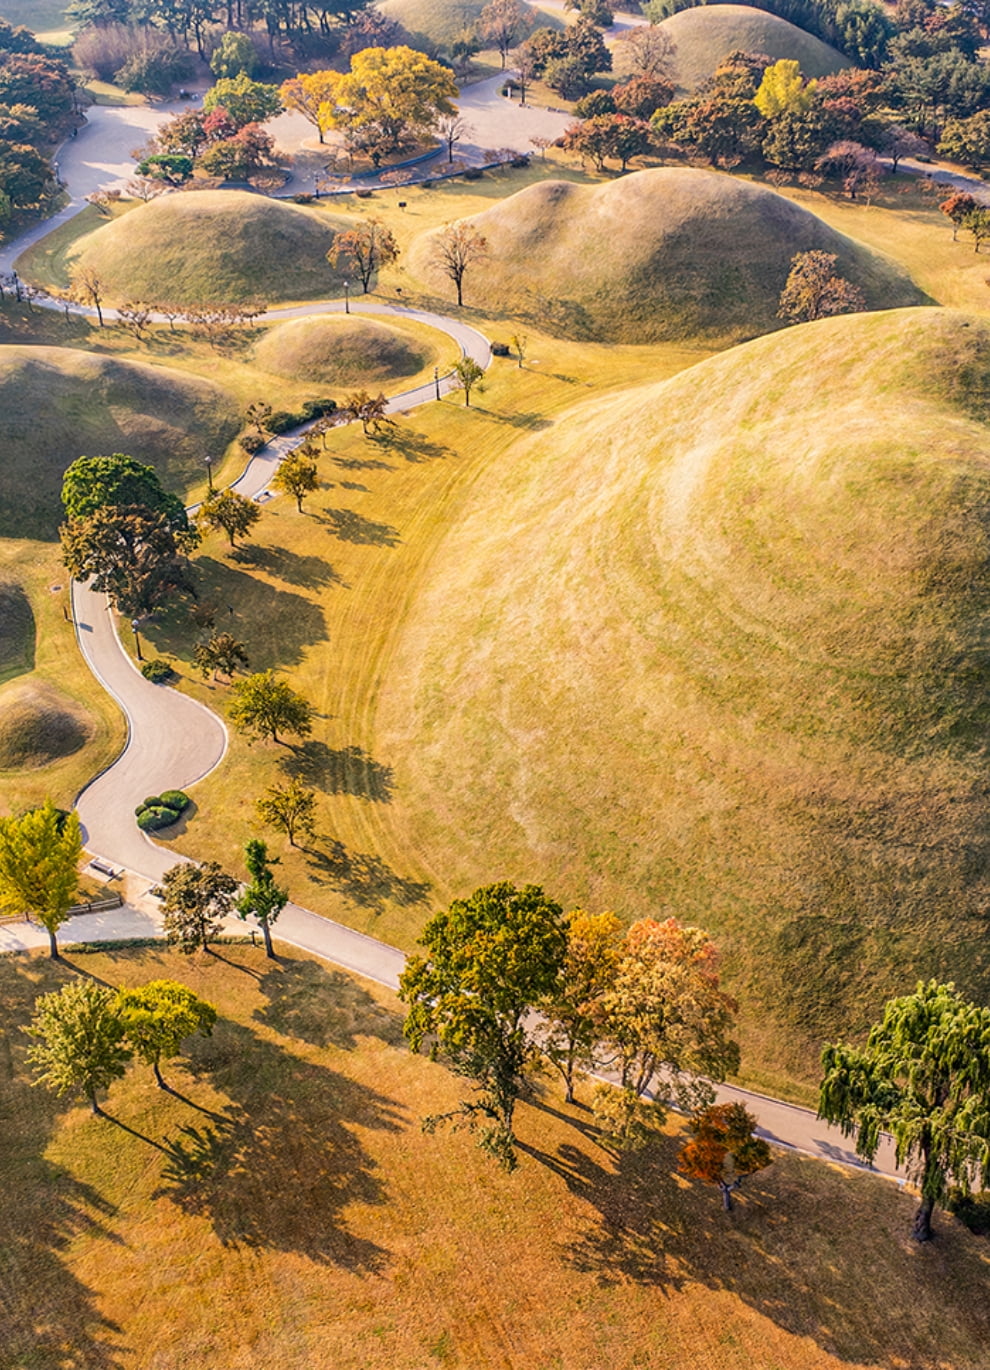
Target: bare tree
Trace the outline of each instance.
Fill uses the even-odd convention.
[[[628,58],[633,74],[651,77],[665,77],[670,74],[676,53],[676,45],[665,30],[660,26],[648,25],[631,28],[620,35],[618,41],[623,44],[623,50]]]
[[[509,52],[531,27],[535,17],[532,8],[518,0],[492,0],[480,13],[480,32],[499,52],[502,70],[504,70]]]
[[[458,306],[463,305],[463,280],[468,267],[484,258],[488,251],[487,239],[466,220],[446,225],[434,242],[433,253],[433,263],[455,284]]]
[[[122,327],[132,332],[139,341],[151,323],[152,309],[141,301],[125,301],[118,307],[117,314],[118,321]]]
[[[102,311],[102,303],[105,297],[105,286],[98,274],[93,268],[76,266],[71,273],[71,286],[73,298],[77,301],[95,308],[100,327],[105,327]]]
[[[473,131],[472,127],[460,114],[456,113],[442,116],[433,125],[433,131],[446,146],[448,153],[448,163],[453,163],[453,149],[456,143],[462,140],[465,136]]]

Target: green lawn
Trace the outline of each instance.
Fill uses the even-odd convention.
[[[226,945],[191,959],[161,950],[69,953],[60,967],[34,955],[0,958],[4,1219],[0,1240],[0,1270],[6,1315],[0,1323],[0,1361],[7,1370],[252,1370],[277,1365],[290,1370],[622,1370],[667,1365],[690,1370],[848,1370],[864,1366],[983,1370],[990,1331],[986,1243],[943,1216],[937,1243],[920,1250],[907,1239],[913,1202],[883,1181],[784,1153],[748,1186],[728,1217],[714,1192],[684,1183],[674,1171],[678,1126],[646,1153],[620,1159],[599,1144],[584,1106],[566,1106],[549,1087],[518,1111],[521,1169],[507,1177],[478,1151],[468,1133],[423,1135],[419,1118],[461,1098],[460,1082],[402,1046],[400,1007],[392,995],[297,953],[268,963],[259,948]],[[135,1065],[105,1100],[109,1120],[29,1086],[22,1034],[35,997],[80,972],[115,986],[176,977],[218,1006],[220,1018],[212,1039],[191,1041],[188,1057],[165,1068],[172,1095],[156,1089],[149,1068]]]

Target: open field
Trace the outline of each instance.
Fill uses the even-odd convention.
[[[33,956],[0,959],[5,1143],[0,1161],[7,1204],[0,1259],[6,1316],[0,1326],[0,1361],[11,1370],[174,1370],[191,1363],[205,1370],[422,1370],[433,1365],[463,1370],[624,1370],[667,1363],[690,1370],[853,1370],[857,1367],[982,1370],[990,1327],[985,1244],[945,1216],[937,1243],[919,1250],[907,1238],[912,1201],[884,1182],[784,1154],[750,1184],[733,1214],[723,1215],[716,1195],[673,1174],[678,1129],[642,1155],[619,1159],[598,1144],[585,1109],[563,1105],[553,1091],[520,1108],[521,1170],[507,1177],[482,1156],[467,1133],[424,1136],[418,1119],[461,1098],[459,1082],[402,1046],[400,1008],[390,994],[295,954],[274,965],[249,946],[225,946],[192,960],[160,950],[69,953],[66,967]],[[35,996],[69,979],[72,967],[115,986],[174,976],[217,1005],[221,1017],[211,1040],[194,1039],[188,1057],[165,1068],[174,1095],[155,1089],[149,1068],[137,1065],[108,1094],[106,1121],[28,1086],[21,1033]]]

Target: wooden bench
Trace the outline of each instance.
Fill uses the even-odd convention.
[[[117,877],[117,873],[114,868],[98,858],[94,858],[88,863],[91,868],[104,875],[112,879]]]

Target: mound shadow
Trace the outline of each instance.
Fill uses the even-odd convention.
[[[16,676],[33,670],[35,665],[36,623],[30,602],[22,586],[16,582],[0,581],[0,684]]]
[[[315,961],[283,957],[260,978],[259,989],[268,1002],[253,1014],[257,1021],[285,1036],[296,1038],[319,1048],[334,1047],[341,1050],[356,1050],[360,1037],[373,1036],[397,1046],[402,1044],[402,1016],[380,1005],[353,977]]]
[[[57,1370],[70,1365],[95,1370],[120,1370],[127,1348],[120,1342],[121,1328],[99,1313],[97,1294],[73,1274],[68,1265],[70,1250],[80,1237],[89,1236],[120,1242],[112,1226],[115,1209],[95,1188],[44,1156],[63,1113],[71,1106],[32,1086],[25,1057],[30,1040],[18,1030],[30,1018],[37,995],[59,987],[74,977],[62,964],[47,963],[37,980],[29,971],[29,963],[4,957],[0,971],[0,1014],[7,1030],[0,1033],[0,1115],[3,1119],[4,1151],[11,1181],[5,1195],[2,1264],[4,1315],[0,1320],[0,1365],[37,1367],[41,1370]]]
[[[305,847],[310,879],[316,884],[327,886],[356,906],[377,913],[382,913],[389,902],[408,908],[428,899],[431,887],[428,882],[415,881],[399,875],[377,854],[350,851],[339,839],[316,838]]]
[[[394,779],[392,768],[374,759],[363,748],[353,745],[342,748],[333,748],[318,740],[310,740],[293,746],[291,751],[280,758],[280,765],[287,775],[328,794],[347,794],[376,803],[390,803],[393,795]]]
[[[407,1123],[400,1105],[326,1067],[310,1064],[238,1025],[224,1020],[209,1041],[198,1044],[188,1068],[228,1097],[223,1121],[188,1125],[172,1138],[157,1197],[165,1197],[186,1212],[209,1221],[219,1241],[227,1247],[294,1252],[316,1262],[362,1274],[382,1271],[388,1264],[389,1252],[373,1241],[350,1232],[342,1214],[352,1204],[380,1206],[387,1201],[386,1187],[353,1128],[399,1132]]]

